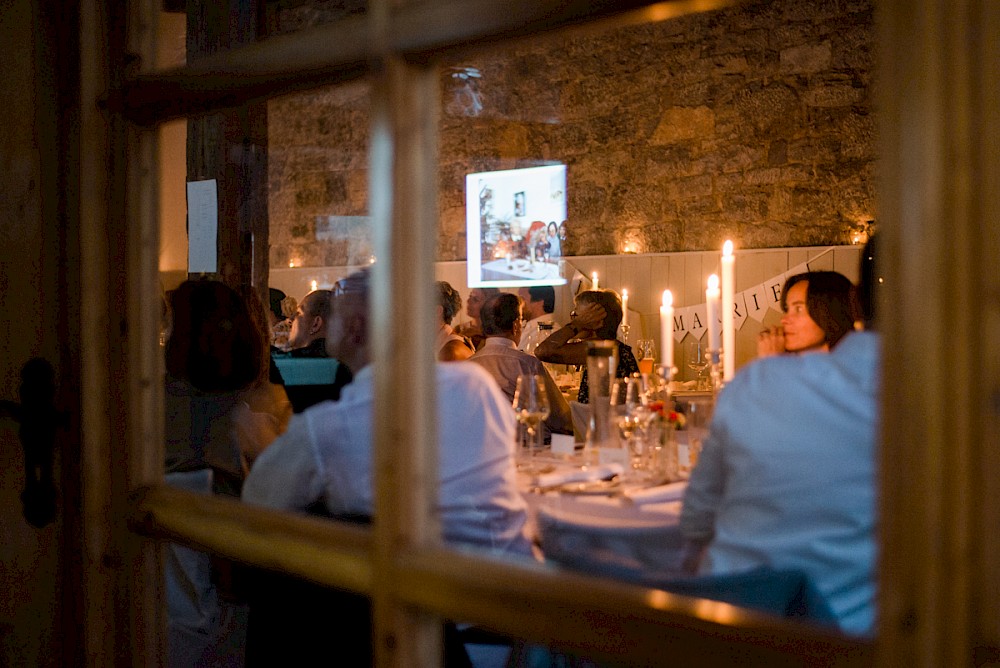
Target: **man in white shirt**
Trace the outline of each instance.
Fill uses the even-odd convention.
[[[543,380],[550,410],[549,416],[544,422],[547,432],[573,434],[572,416],[568,403],[542,362],[532,355],[519,350],[514,346],[521,332],[522,301],[518,296],[508,293],[502,293],[487,300],[480,312],[483,334],[487,337],[482,348],[469,359],[489,372],[509,401],[513,400],[518,376],[540,376]]]
[[[256,461],[243,487],[243,500],[277,509],[304,510],[321,501],[332,515],[371,515],[373,508],[373,472],[372,463],[373,377],[368,339],[368,271],[361,271],[343,280],[335,292],[327,337],[328,351],[355,372],[354,382],[344,388],[339,402],[322,402],[293,417],[288,429]],[[527,506],[517,489],[514,460],[515,422],[511,406],[486,372],[471,363],[437,364],[439,459],[439,508],[445,541],[526,554],[532,553],[526,529]]]
[[[555,292],[553,286],[534,286],[520,288],[517,292],[523,303],[524,316],[527,320],[517,342],[517,348],[522,351],[532,353],[534,348],[547,334],[540,335],[539,326],[540,322],[551,322],[555,326],[547,332],[550,334],[556,326],[552,314],[555,308]]]
[[[826,601],[844,632],[860,635],[871,634],[875,622],[876,504],[876,472],[879,390],[879,338],[873,330],[847,334],[830,352],[762,358],[741,369],[720,393],[704,448],[686,491],[680,525],[689,547],[686,567],[710,574],[734,573],[760,567],[804,571]],[[866,281],[879,280],[869,266],[875,255],[867,247],[862,260],[862,305],[867,320],[873,313],[872,288]]]

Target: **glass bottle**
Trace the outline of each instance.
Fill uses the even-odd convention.
[[[585,444],[585,464],[607,463],[616,459],[625,464],[625,451],[621,448],[612,424],[610,393],[614,374],[617,343],[611,340],[588,340],[587,363],[590,414]]]

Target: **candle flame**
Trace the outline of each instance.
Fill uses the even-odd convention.
[[[715,274],[711,274],[708,279],[707,284],[708,289],[713,290],[719,290],[719,277]]]
[[[310,283],[311,289],[312,291],[316,291],[318,289],[318,285],[317,280],[312,280]]]
[[[668,307],[672,306],[673,301],[672,292],[668,289],[663,292],[662,297],[662,307]]]
[[[733,253],[733,243],[731,240],[727,240],[724,244],[722,254],[723,252],[723,256],[731,256]]]
[[[628,297],[628,290],[623,288],[622,293],[622,297],[623,299],[627,299]]]

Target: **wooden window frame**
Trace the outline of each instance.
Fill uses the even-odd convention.
[[[374,604],[378,665],[438,665],[441,653],[433,615],[472,620],[511,635],[592,650],[600,656],[650,662],[674,659],[733,656],[794,665],[805,657],[826,657],[830,663],[953,665],[1000,654],[1000,613],[990,603],[1000,588],[995,521],[1000,515],[1000,457],[985,446],[997,429],[999,365],[983,342],[1000,338],[1000,299],[975,312],[979,294],[1000,294],[991,260],[1000,250],[985,221],[995,220],[1000,194],[996,73],[987,65],[999,61],[1000,8],[989,0],[885,0],[877,3],[882,61],[879,107],[884,178],[879,190],[886,274],[892,276],[885,303],[895,305],[885,324],[885,378],[908,378],[887,386],[880,510],[882,514],[879,643],[842,638],[713,603],[442,549],[431,518],[434,424],[412,417],[432,414],[433,397],[420,393],[397,397],[388,377],[391,368],[425,387],[432,374],[430,323],[416,315],[427,310],[433,255],[436,87],[435,58],[489,41],[517,39],[556,29],[585,29],[598,21],[661,18],[730,4],[721,0],[563,2],[555,0],[454,0],[392,7],[389,0],[373,0],[366,17],[261,42],[176,71],[116,78],[128,54],[102,50],[118,29],[103,3],[89,0],[81,8],[82,221],[106,219],[94,229],[128,229],[127,320],[133,332],[122,360],[113,360],[127,380],[126,486],[110,484],[89,466],[84,477],[109,498],[82,508],[86,526],[107,523],[108,531],[91,537],[85,577],[102,597],[122,585],[143,603],[116,607],[115,631],[134,639],[132,663],[153,665],[161,648],[155,543],[141,536],[175,539],[207,550],[371,594]],[[220,499],[197,497],[161,486],[160,364],[154,347],[160,307],[147,297],[156,293],[155,125],[166,120],[354,78],[368,72],[374,83],[371,181],[378,256],[394,259],[378,266],[373,313],[377,327],[376,404],[388,408],[376,434],[377,520],[370,531],[253,509]],[[986,333],[955,359],[946,341],[956,325]],[[131,4],[133,26],[149,26],[157,2]],[[101,340],[109,324],[84,320],[82,347]],[[85,358],[84,376],[110,383],[114,373]],[[297,546],[320,559],[278,558],[280,544]],[[946,387],[959,411],[943,416],[939,388]],[[133,28],[131,52],[144,55],[150,40]],[[111,562],[130,575],[115,583],[104,573]],[[390,314],[390,293],[413,307]],[[129,508],[129,532],[117,531],[122,508]],[[953,246],[942,246],[942,222],[948,220]],[[602,624],[616,629],[618,643],[605,642]],[[110,460],[107,444],[83,444]],[[84,256],[84,270],[108,258]],[[124,196],[102,203],[102,188]],[[94,645],[89,656],[117,655]]]

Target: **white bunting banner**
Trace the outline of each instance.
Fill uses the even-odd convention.
[[[741,330],[748,316],[746,303],[745,294],[741,292],[734,295],[734,302],[733,306],[734,310],[734,327],[736,331]]]
[[[787,271],[750,288],[734,295],[734,326],[737,331],[741,330],[749,319],[761,324],[770,308],[781,313],[780,296],[785,282],[789,277],[810,271],[807,263],[801,263]],[[674,339],[679,342],[689,335],[699,340],[707,329],[707,307],[705,303],[675,308],[674,315]]]
[[[690,334],[696,338],[701,338],[707,328],[706,318],[707,312],[707,306],[703,304],[675,309],[674,316],[674,337],[676,341],[681,341],[686,335]]]
[[[767,288],[765,284],[760,284],[740,294],[743,296],[747,315],[758,323],[762,323],[769,308],[770,301],[768,298]]]
[[[781,312],[780,299],[781,291],[785,281],[787,274],[782,274],[767,280],[763,285],[765,298],[770,309]]]

